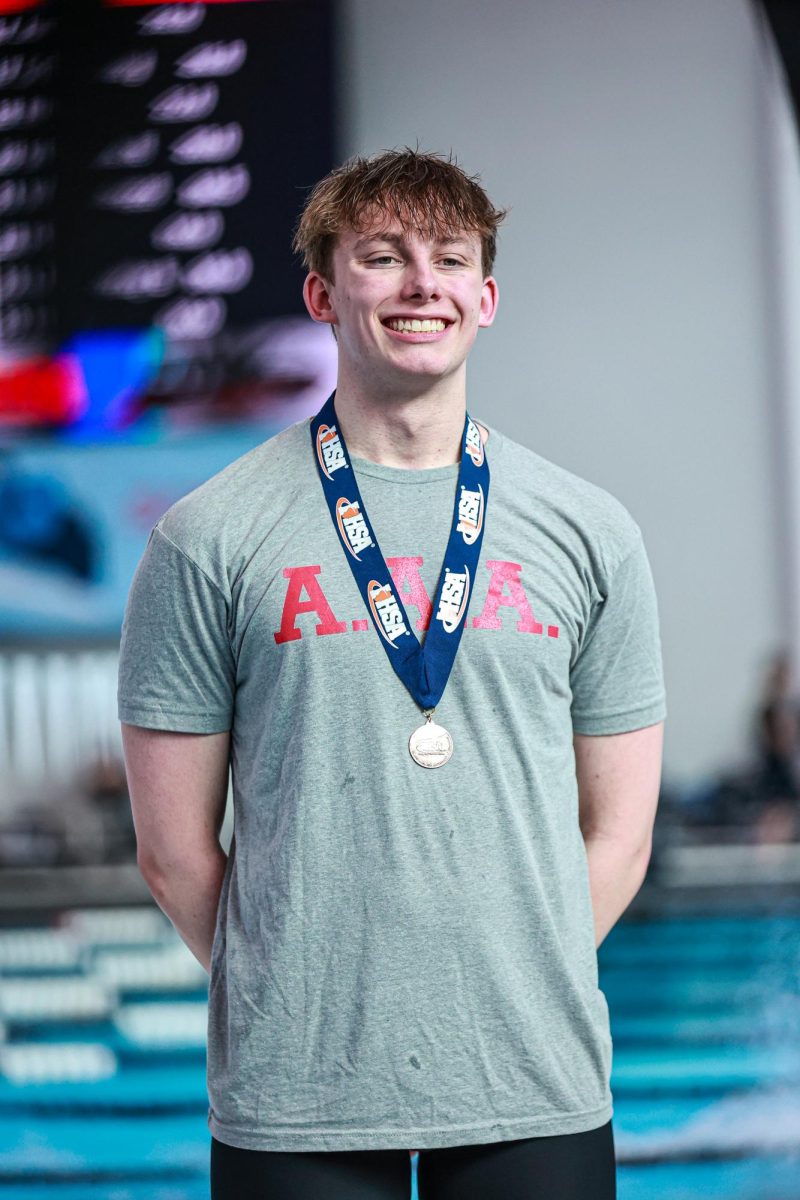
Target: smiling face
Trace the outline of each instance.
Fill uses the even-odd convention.
[[[374,228],[343,230],[336,239],[331,280],[312,270],[305,282],[304,297],[312,318],[335,325],[339,350],[340,382],[358,379],[360,386],[396,395],[417,393],[464,374],[464,363],[480,327],[491,325],[497,306],[497,285],[492,276],[483,277],[479,234],[465,231],[442,238],[429,238],[396,222]]]

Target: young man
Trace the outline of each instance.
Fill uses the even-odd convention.
[[[142,870],[156,899],[210,975],[208,1067],[213,1197],[407,1198],[410,1150],[419,1149],[420,1200],[610,1199],[615,1191],[608,1011],[597,981],[596,947],[635,895],[646,871],[659,782],[664,698],[654,590],[639,528],[616,500],[466,413],[466,359],[479,329],[493,323],[499,297],[492,267],[500,213],[476,181],[442,157],[405,151],[349,161],[317,185],[306,204],[295,241],[309,267],[304,294],[310,316],[335,330],[339,356],[338,388],[322,411],[254,449],[173,506],[154,528],[132,586],[121,645],[119,708]],[[236,831],[227,859],[217,842],[231,763]]]

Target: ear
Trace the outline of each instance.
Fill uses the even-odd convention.
[[[479,327],[487,327],[491,325],[495,316],[499,299],[499,292],[497,283],[494,277],[490,276],[485,279],[482,290],[480,308]]]
[[[337,321],[331,296],[331,286],[327,280],[317,272],[312,271],[306,278],[303,289],[303,298],[309,315],[316,321],[335,325]]]

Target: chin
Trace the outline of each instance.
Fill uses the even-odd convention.
[[[393,359],[392,366],[401,371],[413,375],[428,375],[435,379],[450,374],[459,369],[463,360],[456,362],[431,353],[425,354],[410,355]]]

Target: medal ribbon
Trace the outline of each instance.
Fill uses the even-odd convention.
[[[430,624],[422,647],[415,635],[368,517],[335,412],[335,391],[310,424],[312,444],[322,486],[331,517],[356,583],[393,669],[423,710],[434,709],[445,689],[463,632],[481,550],[490,480],[489,468],[478,428],[466,413],[453,518]]]

